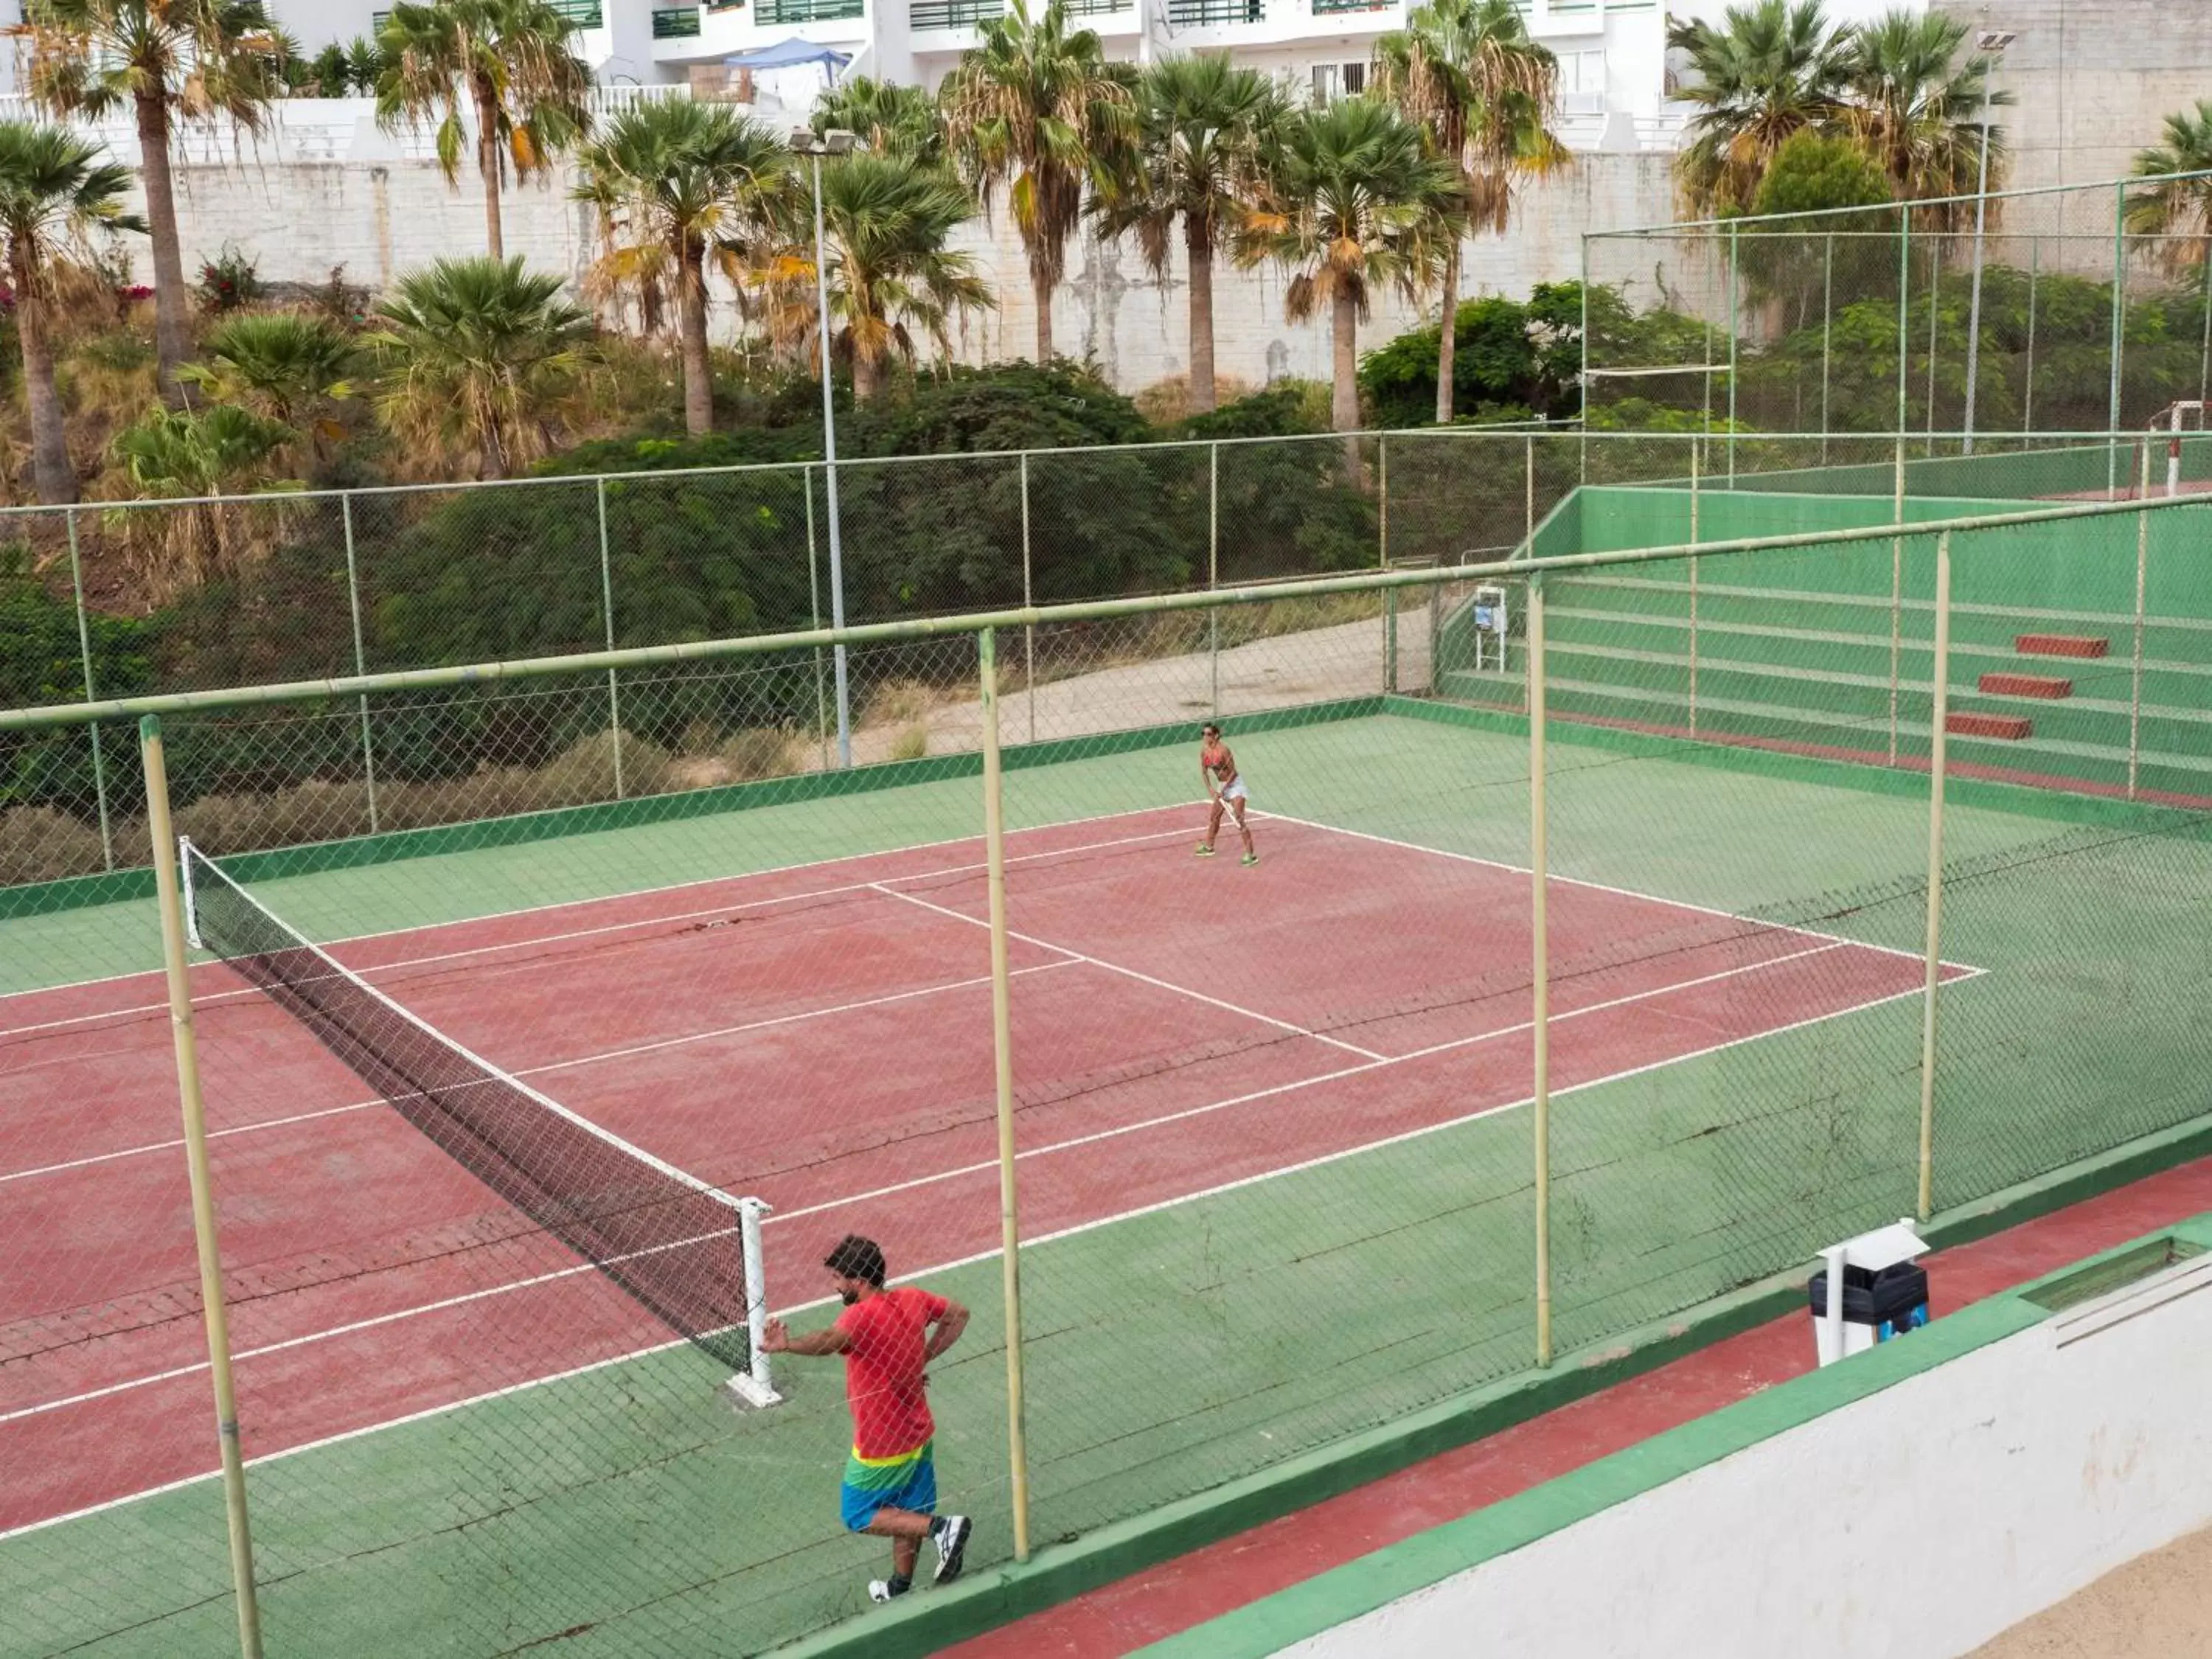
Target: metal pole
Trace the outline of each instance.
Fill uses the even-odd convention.
[[[842,630],[845,623],[830,328],[827,298],[821,160],[818,151],[812,157],[812,172],[819,355],[823,416],[832,626]],[[852,763],[848,662],[845,645],[841,641],[833,647],[840,767],[850,769]]]
[[[1925,412],[1925,454],[1932,459],[1936,452],[1935,434],[1936,422],[1937,366],[1939,353],[1940,297],[1942,246],[1940,240],[1936,242],[1931,254],[1930,320]]]
[[[1548,1016],[1547,856],[1546,641],[1542,576],[1533,574],[1528,585],[1528,661],[1530,754],[1533,1095],[1535,1205],[1537,1362],[1547,1367],[1553,1359],[1549,1212],[1550,1174],[1549,1145],[1550,1115]]]
[[[2023,399],[2022,430],[2033,433],[2033,403],[2034,380],[2034,366],[2039,276],[2039,256],[2040,237],[2031,238],[2030,247],[2031,260],[2027,323],[2026,370]],[[2212,317],[2212,311],[2208,311],[2208,317]]]
[[[1901,435],[1907,428],[1909,402],[1909,308],[1911,243],[1909,205],[1899,209],[1900,229],[1899,282],[1898,318],[1898,386],[1896,430],[1900,436],[1900,466],[1901,463]]]
[[[1729,226],[1729,371],[1728,413],[1729,429],[1726,445],[1729,484],[1733,489],[1735,479],[1735,438],[1738,390],[1739,283],[1740,269],[1738,230],[1734,222]]]
[[[1533,433],[1524,439],[1524,524],[1523,547],[1528,556],[1534,556],[1533,538],[1535,526],[1535,441]]]
[[[1982,109],[1973,259],[1972,275],[1966,384],[1963,417],[1963,453],[1970,458],[1973,454],[1981,306],[1983,285],[1989,151],[1990,140],[1991,89],[1989,73],[1985,73]]]
[[[356,672],[366,677],[364,636],[350,491],[341,496],[342,524]],[[369,826],[372,835],[380,828],[368,696],[364,693],[357,699]]]
[[[1899,757],[1899,694],[1901,666],[1902,576],[1904,540],[1901,535],[1893,539],[1893,578],[1890,653],[1888,761],[1894,766]],[[1901,527],[1905,522],[1905,471],[1902,428],[1894,440],[1893,475],[1893,522]]]
[[[262,1652],[243,1462],[207,1148],[207,1140],[185,953],[186,929],[178,878],[179,843],[173,834],[160,719],[149,714],[142,720],[140,728],[161,930],[208,1352],[216,1406],[222,1482],[240,1651],[246,1659],[258,1659]]]
[[[1020,516],[1022,546],[1023,605],[1025,611],[1034,607],[1029,453],[1024,450],[1019,463]],[[1033,624],[1024,624],[1025,701],[1027,707],[1028,740],[1033,744],[1036,740],[1036,716]]]
[[[2146,611],[2147,570],[2149,514],[2145,511],[2137,513],[2136,561],[2130,685],[2130,735],[2127,784],[2127,798],[2133,799],[2137,794]],[[2148,447],[2146,443],[2142,469],[2142,493],[2148,499],[2149,464]]]
[[[810,585],[810,622],[814,630],[820,629],[820,605],[817,568],[816,562],[816,533],[814,506],[811,490],[811,465],[802,468],[802,482],[805,494]],[[817,745],[823,770],[829,768],[829,720],[822,646],[813,647],[817,713]]]
[[[94,664],[88,637],[88,621],[83,591],[76,514],[73,507],[64,513],[86,701],[88,704],[97,699]],[[111,822],[106,787],[100,726],[95,721],[88,726],[98,817],[102,844],[104,868],[111,872],[115,867]]]
[[[1014,1556],[1018,1562],[1029,1556],[1029,1494],[1025,1440],[1012,1060],[1012,1055],[1008,933],[994,630],[987,627],[977,635],[983,725],[983,777],[999,1165],[1001,1205],[1001,1258],[1006,1353],[1008,1430]]]
[[[1207,589],[1210,593],[1218,587],[1218,463],[1219,446],[1218,441],[1209,444],[1209,540]],[[1221,711],[1219,674],[1218,606],[1212,606],[1207,611],[1210,684],[1210,708],[1212,718],[1218,720]]]
[[[2212,248],[2208,248],[2203,262],[2204,272],[2203,338],[2201,345],[2199,402],[2212,401]]]
[[[2108,500],[2117,492],[2118,471],[2118,434],[2120,429],[2124,327],[2124,218],[2126,185],[2123,180],[2116,186],[2108,416]]]
[[[1698,561],[1694,555],[1686,561],[1688,581],[1688,727],[1691,737],[1695,738],[1698,726]],[[1689,540],[1693,546],[1700,541],[1700,483],[1702,435],[1693,435],[1691,446],[1691,497]]]
[[[1824,284],[1820,403],[1821,453],[1823,465],[1827,465],[1829,458],[1829,441],[1832,299],[1832,270],[1834,233],[1831,231],[1826,234],[1824,263]]]
[[[610,651],[616,647],[616,633],[612,606],[611,556],[607,514],[606,479],[603,476],[595,480],[597,512],[605,644]],[[624,798],[621,725],[617,672],[610,667],[607,675],[615,793],[617,801]]]
[[[1926,946],[1917,1213],[1923,1222],[1932,1214],[1932,1143],[1936,1080],[1937,1000],[1941,978],[1941,911],[1951,606],[1950,538],[1948,532],[1939,538],[1936,550],[1936,581],[1926,918]]]
[[[1395,695],[1397,690],[1397,633],[1398,623],[1397,594],[1389,591],[1385,595],[1385,617],[1382,687],[1385,695]],[[1378,518],[1379,523],[1378,568],[1389,570],[1387,434],[1386,434],[1378,436]]]

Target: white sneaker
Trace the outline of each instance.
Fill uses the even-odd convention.
[[[938,1564],[933,1574],[933,1583],[948,1583],[959,1577],[963,1568],[965,1547],[972,1530],[972,1521],[966,1516],[948,1516],[941,1517],[942,1525],[932,1533],[938,1556]]]
[[[877,1579],[870,1581],[869,1594],[872,1601],[878,1603],[887,1603],[898,1595],[907,1593],[907,1589],[895,1589],[887,1580]]]

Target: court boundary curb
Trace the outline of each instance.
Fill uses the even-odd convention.
[[[1146,1659],[1263,1659],[1291,1644],[1347,1623],[1558,1533],[1726,1458],[2046,1322],[2053,1314],[2028,1299],[2036,1289],[2160,1241],[2180,1238],[2199,1244],[2212,1243],[2212,1212],[2201,1212],[2083,1257],[1959,1310],[1906,1341],[1882,1345],[1850,1364],[1802,1373],[1479,1510],[1427,1528],[1135,1651]]]
[[[1520,1373],[1299,1455],[1210,1491],[1038,1550],[1029,1563],[982,1570],[953,1589],[918,1594],[911,1602],[860,1616],[769,1651],[781,1659],[918,1659],[1136,1573],[1486,1437],[1802,1309],[1808,1261],[1676,1315],[1563,1356],[1551,1371]],[[1977,1240],[2212,1153],[2212,1113],[1942,1212],[1922,1231],[1936,1250]],[[1164,1658],[1184,1659],[1201,1650],[1172,1648],[1179,1636],[1154,1645]]]

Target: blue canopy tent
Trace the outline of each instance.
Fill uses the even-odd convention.
[[[726,67],[757,71],[781,70],[817,64],[823,66],[825,86],[835,84],[837,73],[851,62],[851,56],[797,37],[752,52],[731,56],[723,60]]]

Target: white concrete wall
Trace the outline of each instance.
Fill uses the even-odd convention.
[[[2195,1293],[2061,1346],[2086,1327],[2047,1322],[1723,1459],[1419,1593],[1284,1650],[1314,1659],[1456,1659],[1470,1652],[1646,1659],[1953,1659],[2130,1559],[2212,1522],[2212,1415],[2206,1413],[2204,1378],[2212,1373],[2212,1294]]]
[[[479,252],[483,242],[481,196],[471,171],[450,189],[433,163],[398,155],[386,161],[241,161],[179,169],[181,228],[188,270],[231,243],[257,259],[264,281],[318,284],[340,263],[350,282],[380,289],[399,271],[442,255]],[[1066,356],[1094,358],[1116,386],[1130,392],[1188,368],[1188,278],[1180,248],[1164,280],[1146,270],[1133,244],[1085,241],[1071,250],[1067,279],[1055,298],[1055,349]],[[1482,238],[1468,246],[1462,298],[1490,291],[1524,296],[1532,283],[1571,278],[1577,272],[1580,234],[1587,225],[1633,223],[1662,215],[1672,190],[1664,155],[1586,155],[1571,172],[1532,188],[1507,236]],[[1292,325],[1283,317],[1284,275],[1270,268],[1238,273],[1224,262],[1215,270],[1215,325],[1218,370],[1255,386],[1283,374],[1326,380],[1331,362],[1326,320]],[[1034,312],[1024,257],[1002,204],[994,219],[974,222],[961,240],[981,260],[999,295],[1000,307],[959,337],[957,356],[969,362],[1034,355]],[[566,173],[507,192],[503,221],[507,247],[537,265],[578,279],[593,252],[590,214],[568,200]],[[1378,345],[1424,316],[1398,295],[1387,295],[1361,331],[1362,346]],[[712,313],[718,337],[734,339],[738,321],[726,293]],[[142,281],[151,266],[141,239],[131,239]],[[361,143],[391,143],[371,131]]]

